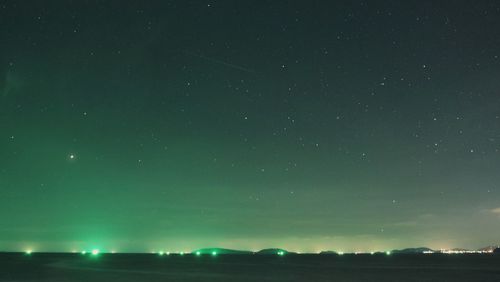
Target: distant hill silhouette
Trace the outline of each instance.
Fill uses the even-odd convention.
[[[394,254],[415,254],[427,252],[433,251],[432,249],[425,247],[418,247],[416,248],[408,248],[397,250],[392,250],[391,253]]]
[[[337,252],[333,251],[322,251],[318,254],[323,255],[334,255],[338,254]]]
[[[272,255],[281,254],[293,254],[293,252],[290,252],[286,250],[277,248],[271,248],[267,249],[264,249],[257,252],[257,254],[274,254]]]
[[[216,255],[233,254],[246,255],[250,254],[267,255],[276,255],[295,254],[294,252],[290,252],[284,249],[276,248],[270,248],[261,250],[256,252],[244,250],[237,250],[222,248],[201,248],[203,249],[199,249],[192,251],[192,254],[205,255]]]

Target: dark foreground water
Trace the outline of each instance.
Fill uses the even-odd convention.
[[[96,256],[76,254],[42,254],[38,253],[30,255],[7,253],[0,254],[0,281],[49,281],[53,282],[76,281],[123,281],[239,281],[500,281],[500,255],[345,255],[341,256],[305,255],[266,256],[262,255],[241,255],[195,256],[189,255],[179,256],[175,255],[165,256],[142,254],[103,254]]]

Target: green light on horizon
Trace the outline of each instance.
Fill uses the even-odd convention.
[[[27,250],[25,251],[26,255],[31,255],[32,254],[32,250]]]
[[[87,254],[86,253],[85,249],[84,251],[81,251],[82,256],[83,255]]]
[[[202,252],[198,251],[195,253],[197,256],[201,255],[201,253]]]
[[[278,253],[277,253],[279,256],[283,256],[285,254],[284,251],[278,251]]]
[[[216,250],[215,252],[214,250],[212,253],[213,256],[216,256],[217,254]]]
[[[93,253],[91,254],[95,256],[98,255],[100,251],[97,249],[93,249],[91,253]]]
[[[391,251],[386,251],[386,255],[391,255]]]

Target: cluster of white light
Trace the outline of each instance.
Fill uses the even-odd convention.
[[[91,254],[95,256],[99,255],[100,254],[100,250],[98,249],[92,249],[90,252],[90,255]],[[82,250],[80,253],[83,255],[86,255],[88,253],[86,250]],[[74,254],[74,251],[73,252]]]
[[[436,253],[449,254],[488,254],[493,253],[493,250],[447,250],[444,249],[440,250]]]

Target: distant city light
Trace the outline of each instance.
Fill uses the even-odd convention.
[[[455,249],[424,250],[417,253],[426,254],[492,254],[494,249],[488,249],[483,249],[477,250]],[[158,256],[173,255],[171,254],[183,256],[187,254],[189,255],[202,256],[206,255],[217,256],[220,254],[217,249],[213,249],[209,250],[201,250],[189,252],[180,251],[182,252],[158,251],[152,251],[149,253],[160,255]],[[340,256],[345,255],[373,255],[384,254],[388,256],[390,255],[394,255],[393,251],[390,250],[386,251],[374,251],[352,252],[347,253],[342,251],[341,250],[334,253]],[[116,250],[112,250],[103,252],[99,249],[92,249],[90,250],[84,250],[80,251],[76,250],[67,251],[73,253],[79,253],[83,255],[88,254],[95,256],[106,253],[113,254],[117,253]],[[278,250],[274,253],[279,256],[284,256],[288,254],[286,250]],[[34,249],[26,249],[21,252],[26,255],[30,255],[34,253]],[[303,252],[296,252],[296,254],[303,254]],[[252,252],[252,254],[257,254],[256,252]]]
[[[436,252],[444,254],[489,254],[493,253],[493,250],[466,250],[454,249],[450,250],[444,249],[440,249],[442,250],[436,251]],[[431,254],[435,252],[431,251],[424,251],[423,253],[427,254]]]

